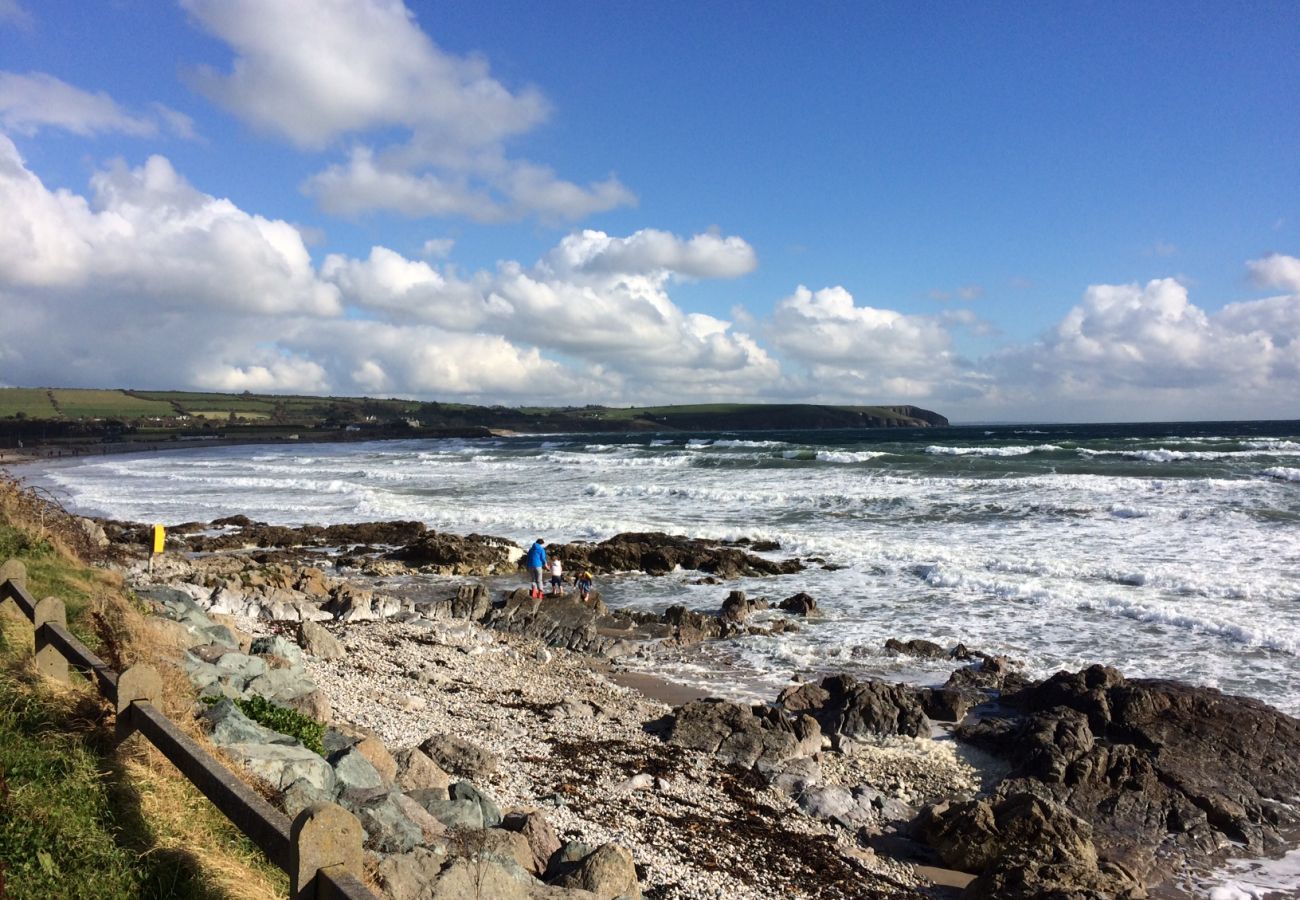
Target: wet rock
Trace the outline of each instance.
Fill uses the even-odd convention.
[[[823,615],[815,599],[806,593],[800,592],[781,601],[779,605],[779,609],[798,615],[806,617],[817,617]]]
[[[913,639],[903,642],[891,637],[884,644],[885,649],[898,654],[924,659],[944,659],[949,658],[948,650],[936,643],[922,639]]]
[[[663,622],[673,628],[673,636],[663,642],[669,646],[687,646],[708,639],[716,638],[721,635],[722,625],[718,618],[689,610],[683,605],[674,605],[666,610],[661,618]]]
[[[795,560],[775,562],[720,543],[653,532],[649,533],[622,533],[598,544],[574,543],[550,548],[551,552],[561,556],[571,570],[586,568],[596,572],[644,571],[652,575],[665,575],[677,569],[705,571],[726,579],[748,576],[787,574],[803,570],[802,564]]]
[[[749,599],[744,591],[732,591],[723,602],[719,618],[725,624],[739,624],[744,622],[753,612],[766,609],[768,605],[766,601]]]
[[[388,554],[387,558],[443,575],[475,576],[507,575],[515,572],[520,550],[513,542],[503,538],[474,534],[464,537],[452,534],[428,532],[418,539]]]
[[[508,594],[503,604],[492,609],[485,619],[485,624],[494,629],[536,638],[549,646],[560,647],[595,655],[602,655],[616,642],[600,632],[599,620],[608,614],[608,609],[595,592],[584,602],[575,594],[556,597],[532,598],[526,589],[520,588]]]

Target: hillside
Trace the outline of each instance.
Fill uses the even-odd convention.
[[[496,432],[543,433],[565,432],[753,430],[946,426],[944,416],[912,406],[840,406],[797,404],[719,404],[646,407],[504,407],[389,399],[156,391],[22,388],[1,388],[0,393],[0,446],[67,441],[158,441],[222,437],[253,440],[409,437],[416,436],[473,436]]]

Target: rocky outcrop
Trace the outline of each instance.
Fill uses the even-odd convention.
[[[822,613],[813,597],[803,592],[800,592],[779,602],[778,608],[795,615],[806,617],[820,617]]]
[[[562,559],[570,571],[585,568],[600,573],[643,571],[651,575],[665,575],[677,569],[703,571],[728,579],[746,576],[789,574],[803,570],[803,565],[796,559],[774,562],[737,548],[720,543],[657,532],[645,533],[623,533],[596,544],[581,542],[549,547],[548,551]]]
[[[821,750],[821,731],[815,719],[805,715],[787,716],[772,708],[745,706],[714,698],[689,703],[677,708],[665,736],[668,743],[712,754],[724,763],[769,772],[778,770],[784,762],[797,757],[811,756]]]
[[[913,825],[917,835],[935,849],[946,866],[979,875],[964,893],[966,897],[993,900],[1036,900],[1043,897],[1058,900],[1135,900],[1147,894],[1130,872],[1117,865],[1099,860],[1089,824],[1056,802],[1020,792],[997,799],[981,799],[958,803],[945,802],[925,809]]]
[[[1164,681],[1126,679],[1112,668],[1095,666],[1076,673],[1064,673],[1001,697],[1011,713],[961,726],[957,736],[1009,761],[1013,770],[995,789],[1000,799],[1026,793],[1057,803],[1090,824],[1099,856],[1145,879],[1159,876],[1180,857],[1209,856],[1230,840],[1254,853],[1264,853],[1284,846],[1283,832],[1300,824],[1300,814],[1293,805],[1300,780],[1300,722],[1255,700],[1224,695],[1217,690]]]
[[[446,533],[430,533],[389,553],[385,557],[434,574],[466,576],[485,576],[510,574],[515,571],[522,552],[516,544],[504,538],[473,534],[464,537]]]
[[[845,739],[898,734],[910,736],[929,735],[930,721],[925,712],[920,689],[901,684],[892,685],[875,681],[858,681],[849,675],[826,676],[819,684],[808,683],[788,688],[781,692],[776,701],[778,707],[791,714],[807,713],[817,720],[823,732],[840,744]]]

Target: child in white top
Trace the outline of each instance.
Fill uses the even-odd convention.
[[[562,576],[562,565],[559,557],[554,557],[551,562],[550,586],[552,595],[563,595]]]

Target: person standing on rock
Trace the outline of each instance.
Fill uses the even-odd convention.
[[[584,570],[580,575],[576,581],[576,585],[579,595],[581,601],[586,602],[591,591],[593,580],[592,575],[589,570]]]
[[[543,573],[547,563],[547,556],[543,539],[538,538],[526,553],[525,563],[531,573],[531,597],[540,598],[544,596],[543,585]]]
[[[550,567],[550,587],[552,596],[563,596],[563,583],[562,576],[563,572],[562,563],[558,556],[551,559]]]

